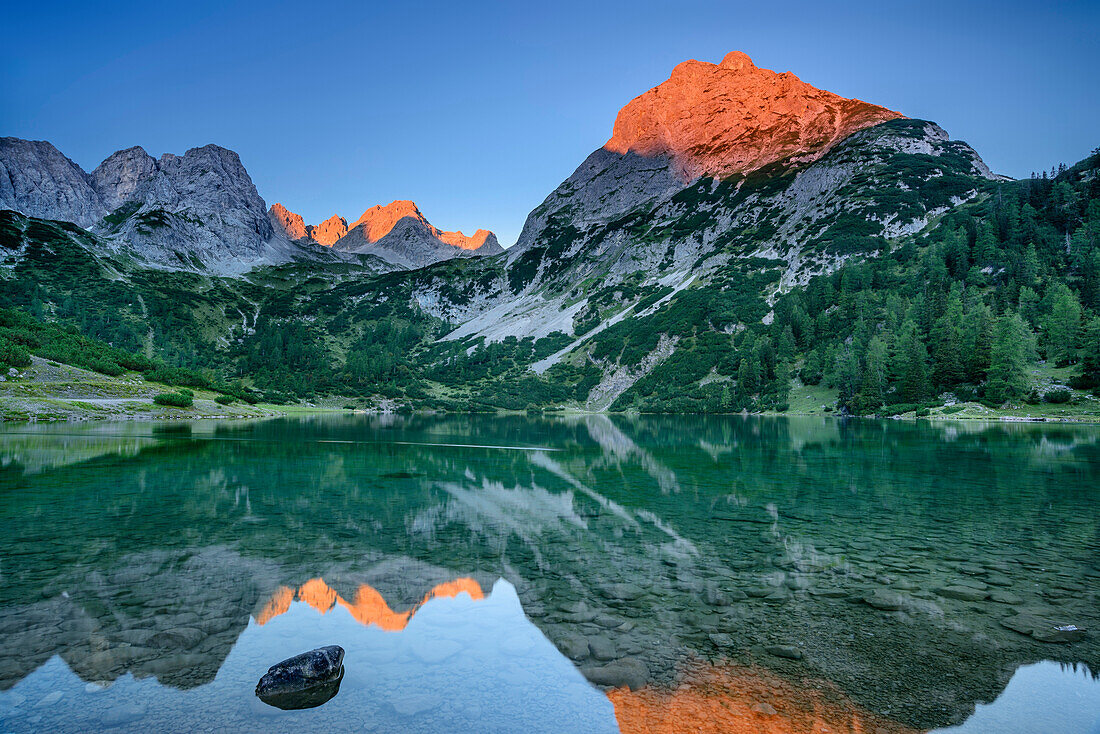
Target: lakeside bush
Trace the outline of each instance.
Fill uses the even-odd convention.
[[[1057,388],[1047,391],[1043,397],[1045,401],[1052,404],[1062,404],[1070,402],[1073,393],[1068,389],[1064,388]]]
[[[193,396],[179,392],[173,393],[164,393],[156,395],[153,399],[156,404],[175,407],[187,408],[193,406]]]
[[[230,395],[220,395],[215,398],[215,402],[218,404],[227,406],[235,402],[238,399],[234,396]]]
[[[30,353],[23,347],[1,336],[0,337],[0,370],[5,371],[12,367],[19,368],[28,367],[31,363]]]

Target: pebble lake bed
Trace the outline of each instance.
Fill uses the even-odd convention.
[[[248,422],[4,426],[0,436],[0,630],[0,729],[5,731],[350,730],[383,731],[610,731],[1093,732],[1100,718],[1100,426],[953,422],[846,421],[832,418],[571,416],[562,418],[317,415]],[[337,694],[314,708],[284,712],[254,695],[257,680],[280,660],[329,644],[347,650]]]

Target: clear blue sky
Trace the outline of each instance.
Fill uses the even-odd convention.
[[[336,212],[354,218],[370,205],[413,198],[432,222],[445,229],[493,228],[506,246],[514,241],[528,212],[610,135],[616,111],[633,97],[665,79],[676,64],[689,57],[718,62],[728,50],[744,50],[762,67],[791,71],[813,85],[938,122],[951,134],[972,144],[995,170],[1015,176],[1082,158],[1100,143],[1100,2],[752,2],[512,2],[469,4],[458,2],[145,2],[38,2],[5,3],[0,55],[0,134],[49,140],[88,171],[116,149],[140,144],[155,156],[213,142],[237,150],[267,203],[280,201],[313,223]]]

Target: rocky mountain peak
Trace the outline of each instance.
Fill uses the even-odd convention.
[[[345,218],[335,214],[317,225],[307,227],[308,236],[316,242],[325,246],[332,246],[341,238],[346,235],[349,229],[347,221]]]
[[[903,115],[885,108],[815,88],[788,72],[780,73],[756,67],[746,54],[735,51],[727,54],[720,64],[689,60],[675,67],[669,79],[632,100],[617,115],[613,135],[603,148],[617,154],[633,153],[646,157],[667,156],[673,160],[676,173],[685,182],[704,176],[724,177],[752,172],[775,162],[807,163],[818,159],[837,143],[859,130]]]
[[[486,246],[498,252],[502,250],[494,233],[484,229],[479,229],[471,236],[466,236],[460,231],[444,231],[439,233],[438,238],[446,244],[465,250],[476,250]]]
[[[288,239],[294,241],[302,239],[307,237],[307,228],[302,217],[298,214],[289,211],[280,203],[274,203],[269,210],[269,217],[274,225],[280,226],[286,232]]]
[[[755,70],[756,68],[750,57],[745,53],[738,51],[731,51],[725,56],[720,64],[721,68],[737,71],[744,69],[748,69]]]
[[[397,200],[385,205],[372,206],[351,224],[337,214],[317,225],[306,225],[301,216],[288,210],[280,204],[273,205],[268,214],[271,223],[293,241],[301,240],[326,246],[338,251],[375,255],[391,263],[404,267],[418,267],[454,257],[492,255],[504,252],[494,233],[480,228],[470,237],[459,231],[442,231],[429,222],[413,201]]]
[[[0,209],[11,209],[31,216],[54,220],[70,221],[88,228],[108,213],[89,176],[80,167],[47,141],[33,141],[3,136],[0,140]]]
[[[134,197],[139,186],[154,175],[157,170],[157,161],[140,146],[135,146],[114,153],[102,162],[91,174],[92,183],[108,210],[113,210]]]
[[[351,225],[350,229],[361,228],[363,239],[372,244],[388,234],[400,220],[407,217],[415,220],[430,228],[431,226],[413,201],[406,200],[396,200],[384,206],[377,205],[368,209]]]

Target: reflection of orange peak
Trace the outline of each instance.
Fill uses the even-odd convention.
[[[294,597],[294,590],[285,586],[280,586],[275,592],[259,614],[255,616],[258,624],[263,625],[267,623],[271,619],[284,613],[288,610]]]
[[[434,598],[455,597],[464,591],[474,600],[484,599],[484,595],[478,582],[472,578],[465,577],[435,585],[416,606],[403,612],[397,612],[391,609],[380,593],[368,584],[361,584],[357,590],[353,602],[346,601],[321,578],[310,579],[299,588],[297,598],[323,614],[338,604],[348,610],[356,620],[365,625],[373,625],[387,631],[402,631],[418,607]],[[294,591],[287,586],[280,586],[256,618],[257,623],[262,625],[288,610],[294,598]]]
[[[751,732],[761,734],[821,734],[825,732],[856,734],[915,734],[914,730],[866,711],[836,690],[789,682],[766,670],[727,664],[711,665],[707,664],[688,672],[679,688],[667,691],[648,687],[635,691],[624,688],[609,691],[608,696],[614,706],[617,723],[624,734],[674,734],[685,731],[713,734],[732,732]]]

